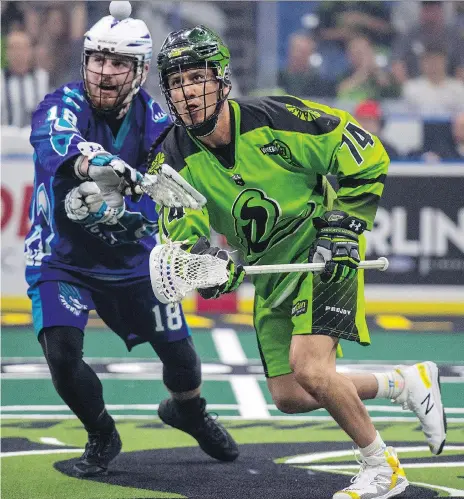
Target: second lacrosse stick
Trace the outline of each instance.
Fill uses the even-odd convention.
[[[181,249],[181,242],[171,242],[166,244],[158,245],[151,251],[149,263],[152,287],[155,295],[161,303],[172,303],[181,301],[189,292],[199,288],[206,288],[223,284],[228,280],[229,276],[227,268],[227,261],[210,255],[191,254]],[[275,273],[302,272],[320,271],[324,269],[325,263],[299,263],[297,264],[287,264],[265,265],[245,266],[244,269],[247,275]],[[388,268],[388,261],[384,256],[376,260],[368,261],[360,261],[359,269],[375,269],[383,271]]]

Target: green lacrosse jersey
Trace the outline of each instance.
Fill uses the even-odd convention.
[[[159,221],[162,238],[193,243],[202,235],[210,236],[210,226],[217,232],[224,235],[232,248],[239,250],[248,265],[290,263],[307,261],[309,249],[315,238],[312,219],[331,209],[341,210],[366,222],[371,230],[390,160],[379,139],[362,128],[349,113],[314,102],[290,96],[271,97],[228,100],[231,114],[232,142],[228,148],[210,149],[182,127],[175,126],[164,140],[162,149],[149,167],[153,172],[162,163],[169,164],[206,197],[207,203],[202,210],[161,208]],[[257,293],[269,294],[279,284],[284,275],[262,275],[253,278]],[[338,191],[334,190],[326,178],[330,173],[337,177]]]

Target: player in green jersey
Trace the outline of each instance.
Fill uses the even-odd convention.
[[[153,172],[163,163],[169,164],[208,199],[203,211],[161,208],[160,231],[163,237],[176,241],[186,241],[184,248],[193,253],[212,254],[228,261],[231,277],[226,284],[198,291],[207,299],[235,290],[244,278],[243,268],[235,263],[225,250],[209,246],[210,227],[225,236],[232,247],[241,251],[248,264],[272,264],[310,261],[325,262],[325,270],[320,274],[278,274],[254,276],[255,295],[254,320],[259,348],[270,392],[277,407],[287,413],[305,412],[324,407],[361,450],[362,468],[351,485],[335,494],[334,498],[383,498],[396,496],[409,485],[394,449],[386,446],[373,425],[362,399],[392,398],[417,413],[433,454],[441,453],[446,437],[444,413],[440,394],[438,368],[431,361],[382,373],[342,375],[336,372],[335,361],[340,339],[355,341],[363,345],[370,343],[365,317],[363,293],[363,271],[357,270],[365,245],[363,231],[371,229],[390,161],[379,139],[365,131],[347,112],[291,96],[229,100],[230,84],[229,50],[216,34],[203,25],[191,29],[170,33],[157,56],[161,87],[177,124],[154,144],[153,150],[163,141],[162,152],[149,158],[149,169]],[[333,189],[325,177],[330,173],[338,176],[338,191]]]

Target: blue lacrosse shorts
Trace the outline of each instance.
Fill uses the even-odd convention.
[[[69,326],[84,330],[87,324],[90,310],[95,310],[108,327],[124,340],[129,351],[136,345],[145,342],[174,342],[190,336],[190,331],[180,304],[163,304],[158,301],[153,293],[149,276],[123,281],[108,281],[61,271],[57,274],[58,280],[43,280],[33,275],[25,275],[29,284],[28,295],[32,302],[33,324],[37,337],[43,328],[58,326]]]

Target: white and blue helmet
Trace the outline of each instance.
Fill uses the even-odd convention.
[[[130,91],[125,97],[123,101],[118,103],[117,108],[120,108],[130,103],[146,79],[147,73],[144,68],[150,62],[152,55],[152,41],[150,33],[147,26],[144,21],[128,17],[123,19],[117,18],[110,15],[102,18],[85,33],[83,57],[82,62],[82,70],[85,88],[88,95],[91,93],[88,84],[86,70],[88,58],[92,53],[99,52],[109,56],[114,55],[120,55],[134,59],[134,77]]]

